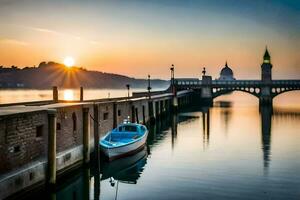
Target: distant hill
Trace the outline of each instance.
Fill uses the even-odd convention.
[[[103,88],[120,89],[125,88],[126,84],[130,84],[131,88],[147,88],[147,79],[137,79],[121,75],[100,72],[98,71],[91,71],[81,68],[77,67],[73,67],[70,69],[66,68],[63,64],[52,62],[41,62],[38,67],[26,67],[21,69],[17,67],[13,66],[8,68],[0,66],[0,88],[21,88],[44,89],[48,89],[54,86],[65,88],[77,88],[81,86],[85,88]],[[167,88],[170,82],[163,80],[156,79],[151,81],[152,88]]]

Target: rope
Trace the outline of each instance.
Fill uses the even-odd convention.
[[[93,115],[90,115],[90,117],[93,121],[97,123],[99,127],[101,126],[100,122],[96,120],[91,116]]]

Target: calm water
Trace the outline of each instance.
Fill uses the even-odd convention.
[[[57,192],[48,196],[59,200],[72,199],[99,199],[103,200],[114,199],[130,200],[141,199],[222,199],[300,199],[300,110],[298,106],[291,109],[275,106],[272,113],[270,108],[264,108],[259,111],[258,105],[241,106],[234,103],[232,107],[199,108],[184,112],[158,122],[156,126],[150,127],[150,134],[148,138],[148,147],[134,156],[108,163],[102,162],[101,176],[97,176],[93,171],[83,170],[63,185],[58,188]],[[100,183],[95,177],[101,177]]]
[[[6,90],[0,90],[0,104],[11,103],[24,102],[35,101],[50,100],[53,98],[52,94],[52,90],[35,90],[27,89],[29,90],[22,89],[16,90],[8,89]],[[84,92],[84,98],[85,100],[105,98],[122,97],[129,95],[126,89],[85,89]],[[80,90],[72,89],[63,89],[59,90],[59,99],[64,100],[79,100],[80,98]],[[134,89],[134,88],[130,90],[130,93],[135,92],[142,91],[146,91],[142,89]]]
[[[164,199],[278,199],[300,199],[300,114],[299,93],[295,94],[296,98],[290,97],[292,104],[281,104],[277,102],[285,102],[289,98],[276,99],[273,111],[269,108],[263,108],[259,111],[256,99],[248,95],[242,95],[238,92],[231,95],[222,97],[223,100],[231,100],[233,104],[229,107],[198,108],[189,110],[162,120],[155,126],[150,127],[150,133],[147,148],[133,156],[110,163],[101,162],[101,175],[96,175],[93,170],[82,170],[63,184],[59,186],[56,192],[48,195],[49,199],[65,200],[70,199],[99,199],[103,200],[116,199],[128,200],[141,199],[157,200]],[[40,195],[43,199],[47,195]]]
[[[101,181],[101,188],[100,199],[114,199],[116,195],[121,199],[299,199],[300,195],[300,113],[291,113],[287,111],[277,110],[272,118],[268,109],[262,111],[264,116],[260,116],[258,110],[254,108],[214,108],[203,112],[187,112],[174,117],[169,124],[159,124],[155,129],[151,128],[152,134],[149,138],[149,155],[132,166],[131,170],[123,171],[116,171],[114,175],[116,184],[112,187],[109,179]],[[95,198],[92,184],[91,191],[91,199]],[[126,179],[134,177],[135,181],[129,183]]]
[[[52,100],[52,90],[30,90],[21,89],[15,90],[9,89],[1,90],[0,88],[0,104],[10,103],[25,102],[31,101]],[[112,97],[123,97],[128,95],[127,90],[125,89],[84,89],[84,99],[86,100]],[[283,94],[278,97],[274,98],[274,104],[282,106],[295,107],[300,106],[300,91],[290,92]],[[225,96],[218,98],[222,100],[233,101],[234,99],[235,104],[247,106],[252,105],[257,105],[257,98],[247,94],[240,92],[235,92],[231,95]],[[59,89],[59,99],[64,100],[79,100],[80,96],[80,93],[79,89]],[[145,89],[140,89],[132,88],[129,93],[136,92],[145,92]],[[153,90],[163,90],[167,88],[153,88]]]

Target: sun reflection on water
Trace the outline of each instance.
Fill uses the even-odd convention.
[[[74,100],[74,91],[70,89],[67,89],[63,91],[64,96],[64,100]]]

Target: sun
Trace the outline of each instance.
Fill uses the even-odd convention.
[[[72,68],[70,67],[74,66],[75,61],[73,57],[68,56],[68,58],[67,56],[64,60],[64,65],[67,67]]]

